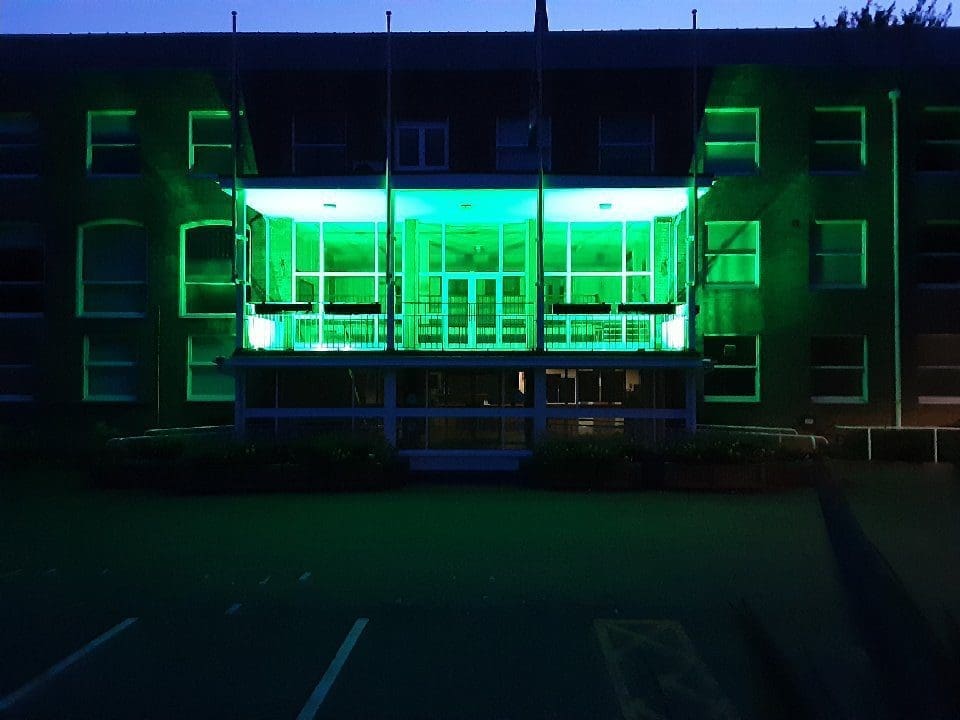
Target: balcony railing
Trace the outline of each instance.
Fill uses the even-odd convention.
[[[534,350],[536,343],[536,305],[520,301],[496,302],[437,302],[428,301],[398,305],[395,321],[395,346],[398,351],[491,351]],[[571,306],[562,312],[550,312],[544,316],[545,349],[549,351],[677,351],[686,349],[685,322],[682,306],[668,306],[675,312],[663,312],[666,306],[650,306],[657,312],[644,312],[634,307],[592,312],[587,308]],[[349,314],[327,310],[311,311],[248,312],[245,322],[245,347],[249,349],[293,351],[383,351],[387,345],[387,315],[382,312],[357,312]]]

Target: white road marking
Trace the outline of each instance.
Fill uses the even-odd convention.
[[[304,582],[308,580],[311,576],[313,574],[309,571],[307,571],[302,574],[299,579],[300,582]]]
[[[358,618],[351,629],[330,665],[299,714],[296,720],[313,720],[321,705],[332,686],[363,630],[369,621],[369,618]]]
[[[226,610],[225,614],[230,615],[234,615],[239,611],[241,607],[241,603],[235,603],[230,606]]]
[[[22,569],[17,569],[12,571],[0,574],[0,579],[17,576],[22,573]]]
[[[15,691],[0,700],[0,712],[7,710],[30,693],[56,677],[75,663],[129,627],[138,620],[134,618],[127,618],[54,665]]]
[[[260,586],[267,584],[271,578],[273,576],[269,575],[259,582]]]

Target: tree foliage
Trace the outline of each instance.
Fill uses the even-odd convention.
[[[948,3],[943,10],[937,8],[938,0],[917,0],[914,6],[907,10],[896,11],[896,1],[885,6],[872,0],[865,0],[865,4],[859,9],[851,10],[845,6],[841,8],[835,20],[828,20],[825,15],[813,20],[816,28],[854,29],[881,28],[900,26],[931,27],[946,27],[952,14],[952,3]]]

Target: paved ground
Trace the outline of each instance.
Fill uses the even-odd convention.
[[[548,493],[497,487],[418,487],[390,493],[189,498],[86,490],[80,477],[48,470],[6,474],[0,488],[0,708],[1,718],[486,718],[612,718],[777,718],[792,689],[771,690],[770,668],[787,667],[799,693],[838,712],[891,716],[883,704],[870,706],[878,681],[857,631],[814,491],[758,496]],[[960,579],[953,569],[960,545],[960,489],[950,469],[839,467],[854,510],[866,534],[887,558],[937,632],[947,638],[946,610],[960,618]],[[128,618],[138,618],[97,647],[87,645]],[[90,649],[65,668],[62,661]]]

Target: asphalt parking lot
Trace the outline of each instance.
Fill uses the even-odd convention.
[[[813,490],[757,496],[544,493],[505,487],[416,487],[387,493],[241,497],[176,497],[88,490],[81,482],[46,485],[43,476],[27,474],[0,493],[0,709],[1,718],[535,718],[774,717],[779,699],[766,696],[768,662],[744,630],[744,602],[802,680],[804,692],[826,694],[847,713],[867,710],[878,681],[858,638]],[[958,581],[949,561],[960,548],[957,481],[950,468],[927,469],[913,478],[902,468],[850,483],[847,493],[864,529],[902,577],[921,610],[938,619],[946,609],[960,616]]]

